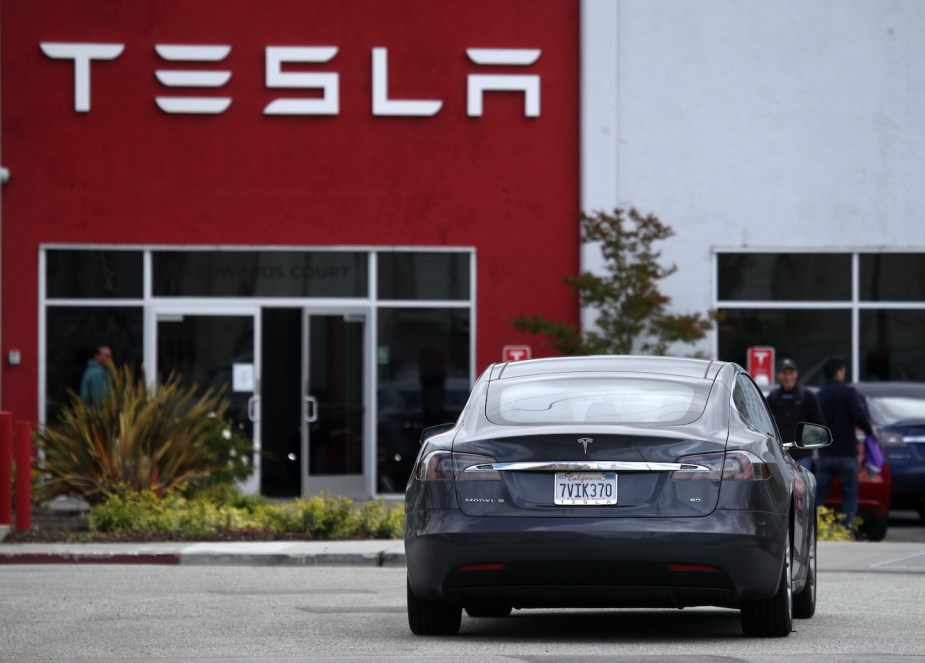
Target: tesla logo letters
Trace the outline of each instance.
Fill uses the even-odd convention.
[[[339,114],[339,93],[340,75],[336,72],[302,72],[284,71],[284,65],[293,63],[310,64],[326,63],[334,59],[339,50],[337,46],[289,47],[268,46],[265,50],[265,81],[268,88],[276,89],[321,91],[321,97],[279,97],[262,109],[265,115],[313,116]],[[154,74],[161,85],[170,89],[219,90],[231,79],[231,70],[195,69],[196,64],[223,62],[231,52],[231,45],[179,45],[157,44],[154,50],[165,63],[193,65],[191,69],[157,69]],[[41,42],[39,47],[46,56],[53,59],[72,60],[74,65],[74,106],[77,113],[88,113],[91,107],[91,63],[95,60],[115,60],[124,52],[125,44],[108,43]],[[499,91],[521,92],[524,96],[524,116],[540,117],[540,76],[535,74],[468,74],[467,79],[467,116],[482,117],[484,93]],[[372,114],[376,116],[434,116],[441,110],[444,101],[435,99],[415,100],[390,98],[388,88],[388,48],[372,48]],[[233,98],[217,94],[202,96],[157,96],[154,101],[162,111],[172,114],[221,114],[230,107]],[[500,49],[466,48],[466,55],[472,63],[485,66],[530,66],[540,58],[541,49]]]

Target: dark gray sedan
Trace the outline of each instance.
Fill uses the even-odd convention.
[[[743,632],[757,636],[787,636],[794,618],[812,617],[816,600],[815,480],[787,454],[762,394],[744,370],[736,364],[704,360],[657,357],[601,356],[533,360],[493,365],[479,378],[457,423],[426,430],[406,493],[405,539],[408,574],[408,620],[413,633],[424,635],[457,633],[463,609],[471,617],[506,616],[515,608],[720,606],[741,609]],[[832,441],[827,428],[806,423],[800,426],[798,446],[815,449]]]

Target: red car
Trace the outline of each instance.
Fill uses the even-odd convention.
[[[865,470],[863,434],[859,434],[860,440],[858,444],[859,481],[858,514],[862,520],[859,531],[861,538],[872,541],[882,541],[887,534],[892,490],[892,477],[889,464],[885,459],[880,473],[872,474]],[[825,502],[825,506],[836,509],[841,505],[841,489],[839,480],[836,476]]]

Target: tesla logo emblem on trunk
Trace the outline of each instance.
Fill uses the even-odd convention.
[[[587,453],[588,445],[593,442],[593,439],[589,438],[580,438],[576,441],[583,446],[584,453],[588,454]]]

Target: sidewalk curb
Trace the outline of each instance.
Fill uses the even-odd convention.
[[[336,566],[403,567],[405,563],[403,542],[399,540],[377,540],[371,541],[317,542],[219,542],[128,544],[0,544],[0,565],[49,564],[113,564],[207,566],[213,565],[234,566]]]

